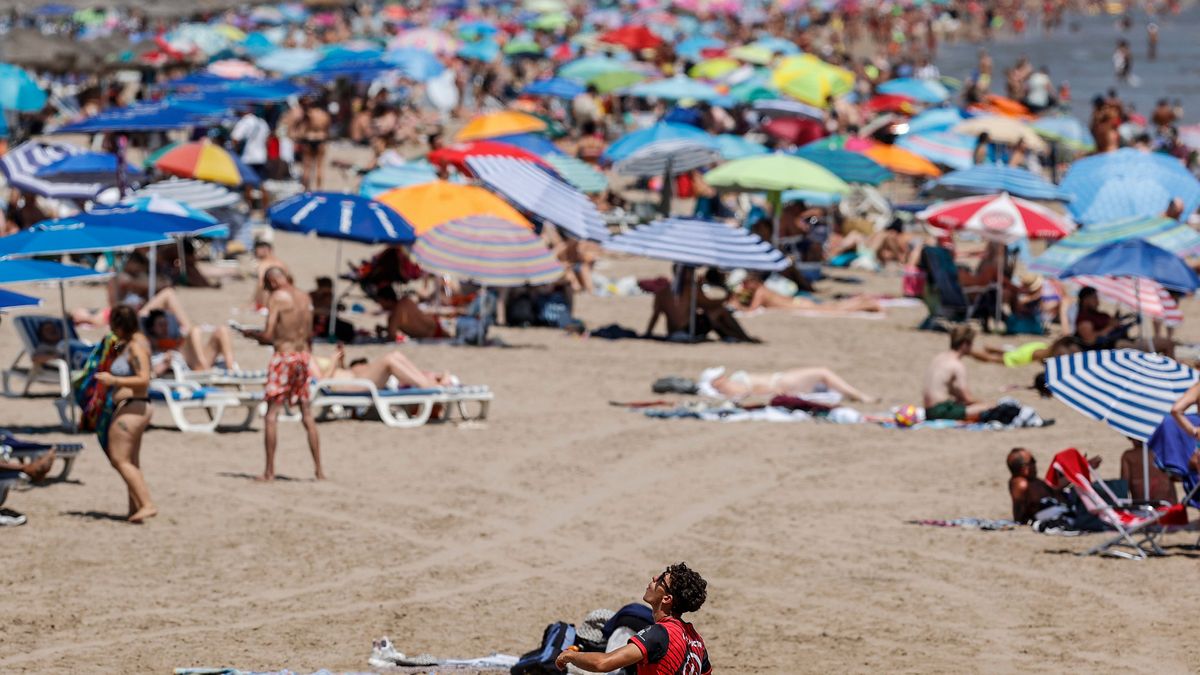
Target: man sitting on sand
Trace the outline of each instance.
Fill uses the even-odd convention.
[[[1022,523],[1029,523],[1035,520],[1038,513],[1046,509],[1062,505],[1065,501],[1060,491],[1039,478],[1036,460],[1028,449],[1018,447],[1011,450],[1007,458],[1007,465],[1010,471],[1009,490],[1012,501],[1013,520]]]
[[[972,354],[975,335],[974,328],[964,324],[955,326],[950,332],[950,349],[935,356],[930,363],[925,373],[923,389],[923,404],[926,410],[926,420],[943,419],[965,421],[977,421],[982,413],[992,407],[975,399],[969,389],[963,357]]]
[[[665,316],[668,339],[686,338],[690,328],[690,317],[692,310],[692,294],[696,292],[695,338],[702,338],[712,331],[716,331],[723,340],[756,343],[761,341],[748,335],[726,307],[724,301],[710,299],[703,293],[695,291],[693,284],[695,269],[686,266],[679,271],[676,285],[683,290],[677,294],[669,284],[654,291],[653,314],[642,337],[651,337],[660,318]]]
[[[706,600],[707,582],[683,562],[671,566],[649,581],[642,600],[650,605],[655,623],[634,634],[625,645],[608,653],[586,652],[567,649],[557,657],[556,666],[564,672],[570,664],[587,672],[607,673],[636,665],[639,675],[708,675],[712,670],[704,641],[691,624],[681,620],[682,614],[699,610]]]

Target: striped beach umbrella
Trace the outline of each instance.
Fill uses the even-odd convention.
[[[993,164],[980,164],[969,168],[948,173],[926,186],[927,190],[933,189],[951,193],[970,194],[990,194],[1005,192],[1011,195],[1028,199],[1039,200],[1070,201],[1072,197],[1071,193],[1024,169]]]
[[[1056,398],[1086,416],[1102,422],[1127,437],[1143,441],[1148,439],[1179,397],[1198,379],[1194,370],[1165,356],[1134,350],[1098,350],[1060,356],[1047,360],[1047,386]]]
[[[716,140],[698,141],[686,139],[656,141],[638,149],[624,159],[616,163],[614,167],[617,173],[633,176],[658,176],[668,173],[675,176],[719,162],[721,158],[720,152],[715,148]]]
[[[563,154],[556,153],[543,156],[544,160],[551,165],[560,176],[583,193],[590,194],[603,193],[608,187],[608,179],[604,174],[598,171],[589,164],[577,158]]]
[[[471,172],[488,187],[516,206],[542,220],[558,226],[578,238],[600,241],[608,239],[609,234],[602,217],[591,200],[573,187],[539,167],[539,165],[524,159],[492,156],[473,156],[466,159]]]
[[[522,159],[544,167],[549,168],[548,164],[536,154],[517,146],[490,140],[481,140],[452,144],[436,149],[428,154],[427,159],[430,163],[436,166],[452,166],[464,173],[473,174],[466,161],[471,157],[488,156]]]
[[[945,131],[932,131],[907,134],[897,139],[896,145],[939,165],[958,170],[970,169],[974,164],[974,151],[976,143],[974,139],[956,133]]]
[[[37,177],[38,171],[67,157],[85,153],[83,149],[67,144],[47,143],[39,141],[28,141],[11,149],[0,158],[0,170],[5,176],[10,186],[34,194],[54,198],[88,200],[93,199],[111,183],[99,182],[87,182],[69,183],[57,182]]]
[[[1200,182],[1176,159],[1165,154],[1146,152],[1130,148],[1124,148],[1111,152],[1094,155],[1079,160],[1072,164],[1062,182],[1062,188],[1074,196],[1069,208],[1077,221],[1083,224],[1089,224],[1127,218],[1152,216],[1164,213],[1173,198],[1180,198],[1184,204],[1183,216],[1187,217],[1200,206]]]
[[[1093,288],[1103,297],[1152,318],[1164,320],[1167,325],[1179,325],[1183,319],[1182,311],[1176,301],[1161,285],[1150,279],[1135,279],[1126,277],[1082,275],[1072,277],[1073,282]]]
[[[224,208],[238,204],[242,200],[239,195],[223,186],[203,181],[174,178],[145,186],[132,194],[133,198],[152,197],[164,197],[184,204],[194,209],[205,210]]]
[[[244,184],[257,185],[260,181],[259,177],[238,158],[228,151],[206,140],[180,144],[162,155],[155,162],[154,166],[162,172],[172,175],[217,183],[228,186],[237,187]]]
[[[1145,241],[1183,258],[1200,255],[1200,233],[1172,219],[1164,217],[1130,219],[1086,227],[1079,230],[1051,246],[1029,264],[1031,270],[1053,276],[1059,276],[1081,258],[1106,245],[1133,239]]]
[[[563,267],[539,237],[529,230],[504,219],[485,216],[474,216],[447,222],[423,234],[413,246],[414,257],[422,267],[491,287],[511,287],[552,283],[563,275]]]
[[[915,134],[947,131],[965,119],[962,113],[958,108],[934,108],[926,110],[913,117],[908,122],[908,134]]]
[[[877,185],[893,178],[894,174],[889,170],[865,155],[844,150],[833,150],[807,146],[794,151],[795,155],[813,162],[829,170],[835,175],[848,183]]]
[[[788,267],[791,263],[779,250],[747,230],[716,222],[693,219],[668,218],[655,221],[618,235],[603,244],[606,249],[669,261],[690,266],[703,266],[730,269],[748,269],[766,271],[778,271]]]
[[[1026,238],[1061,239],[1075,230],[1074,224],[1064,217],[1041,205],[1002,193],[996,196],[973,196],[934,204],[916,215],[941,229],[978,232],[988,239],[1010,243]]]
[[[628,133],[614,141],[607,147],[601,157],[602,163],[608,164],[620,162],[649,145],[662,141],[688,140],[716,151],[717,146],[713,136],[693,126],[670,122],[659,122],[649,127]]]

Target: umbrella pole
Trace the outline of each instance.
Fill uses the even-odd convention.
[[[1007,246],[1005,246],[1001,255],[997,275],[997,295],[995,301],[995,320],[998,326],[1002,321],[1002,306],[1004,289],[1003,285],[1007,254]]]
[[[689,322],[689,340],[694,343],[696,336],[695,331],[697,304],[697,283],[696,279],[695,268],[692,268],[691,291]]]
[[[486,332],[485,317],[485,306],[488,293],[486,285],[481,285],[479,293],[479,328],[477,342],[478,346],[482,346],[486,343],[484,337]]]
[[[768,193],[768,200],[772,210],[772,245],[777,248],[779,247],[781,218],[781,212],[782,200],[780,191],[772,191]]]
[[[187,282],[187,274],[185,252],[182,237],[176,240],[177,250],[180,266],[179,271],[181,280],[186,286]]]
[[[660,208],[664,217],[670,217],[671,213],[671,202],[672,198],[671,177],[672,159],[668,158],[664,172]]]
[[[1150,498],[1149,481],[1149,451],[1146,442],[1142,442],[1143,484],[1143,499],[1148,502]]]
[[[153,299],[156,294],[157,278],[157,246],[151,246],[149,253],[150,279],[149,282],[147,302]]]
[[[66,346],[64,359],[67,370],[67,380],[70,384],[73,379],[72,367],[70,319],[67,312],[65,301],[65,288],[64,283],[61,279],[58,284],[63,323],[63,339]],[[67,400],[69,428],[73,433],[77,428],[76,421],[75,402],[73,394],[68,390]]]
[[[329,320],[327,334],[330,342],[334,342],[336,324],[337,298],[337,285],[338,271],[340,269],[342,250],[342,243],[339,238],[337,245],[335,260],[335,271],[331,278],[331,298]]]
[[[1140,293],[1140,277],[1134,277],[1134,288],[1137,307],[1139,330],[1141,337],[1145,340],[1147,347],[1147,351],[1153,353],[1154,351],[1153,336],[1147,333],[1142,308]]]

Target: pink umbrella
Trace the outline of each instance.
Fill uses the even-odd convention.
[[[1162,319],[1167,325],[1176,326],[1182,323],[1183,315],[1178,303],[1165,289],[1153,280],[1142,278],[1099,276],[1085,276],[1071,277],[1074,282],[1094,288],[1101,296],[1156,319]]]
[[[236,59],[226,59],[210,63],[206,70],[213,74],[226,79],[261,79],[265,77],[263,71],[248,62]]]
[[[1002,193],[998,195],[974,196],[934,204],[917,215],[939,229],[976,231],[992,241],[1012,242],[1027,237],[1034,238],[1059,239],[1074,231],[1075,225],[1064,216],[1038,204]]]
[[[447,56],[455,54],[460,45],[458,40],[443,32],[430,28],[417,28],[400,33],[389,44],[389,49],[408,48],[422,49],[438,55]]]

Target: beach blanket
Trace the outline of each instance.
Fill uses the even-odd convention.
[[[936,519],[923,519],[906,521],[910,524],[937,527],[944,527],[990,531],[1001,531],[1018,529],[1024,526],[1020,523],[1012,520],[965,517],[946,520]]]
[[[487,656],[467,659],[454,659],[440,658],[425,654],[410,657],[396,650],[388,637],[385,636],[379,640],[373,641],[372,653],[368,660],[369,665],[376,668],[411,667],[425,668],[436,667],[441,669],[486,670],[510,670],[518,661],[518,657],[499,653],[493,653]]]
[[[96,380],[96,374],[108,371],[113,361],[119,353],[116,336],[110,333],[93,349],[85,364],[72,383],[75,397],[81,411],[79,431],[95,431],[102,449],[107,453],[108,429],[115,409],[110,388]]]

